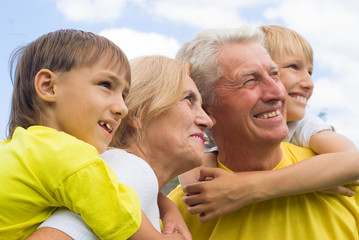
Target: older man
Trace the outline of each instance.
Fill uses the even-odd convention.
[[[285,116],[285,90],[279,79],[277,66],[262,45],[263,37],[259,29],[251,27],[244,27],[239,29],[221,30],[213,30],[202,32],[193,40],[184,45],[177,55],[179,59],[192,62],[193,66],[192,77],[196,83],[202,95],[204,104],[215,124],[211,131],[219,150],[218,161],[219,167],[228,171],[236,172],[258,170],[269,170],[284,167],[315,155],[311,150],[297,147],[293,145],[281,142],[286,136],[288,132]],[[331,196],[319,193],[310,193],[287,197],[278,198],[250,205],[206,223],[200,222],[197,215],[191,215],[182,200],[184,194],[181,188],[177,188],[171,195],[181,211],[195,240],[201,239],[205,240],[260,239],[281,239],[286,240],[309,239],[359,239],[358,230],[358,221],[359,217],[358,198],[351,198],[335,195]]]

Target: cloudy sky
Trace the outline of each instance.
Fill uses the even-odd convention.
[[[14,0],[10,1],[0,0],[0,77],[1,81],[0,94],[0,139],[4,139],[6,126],[8,119],[12,86],[10,81],[8,60],[11,53],[16,47],[22,46],[48,32],[65,28],[74,28],[93,32],[108,37],[120,46],[130,59],[139,55],[158,54],[174,57],[177,50],[183,43],[193,38],[198,31],[210,28],[235,27],[245,24],[278,24],[292,28],[307,38],[312,45],[315,54],[313,79],[315,84],[315,90],[312,98],[309,102],[308,111],[324,116],[325,120],[335,126],[337,132],[347,136],[359,147],[359,126],[357,122],[359,118],[359,96],[357,92],[359,88],[359,30],[358,26],[359,18],[359,1],[355,0],[246,0],[88,0]]]

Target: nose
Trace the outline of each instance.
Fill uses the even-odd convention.
[[[113,114],[117,117],[115,118],[123,119],[128,113],[128,109],[124,101],[122,94],[120,94],[120,95],[113,98],[113,101],[111,105],[111,109],[110,109],[112,113]]]
[[[262,92],[261,97],[262,95],[262,101],[265,102],[271,101],[273,100],[277,101],[281,101],[285,100],[286,96],[286,91],[284,86],[280,80],[279,79],[275,79],[271,78],[269,75],[265,77],[265,79],[261,85],[262,86],[261,90]]]
[[[199,111],[198,114],[195,120],[195,124],[199,126],[202,130],[206,130],[212,128],[213,124],[212,120],[210,118],[206,112],[204,111],[202,107],[198,109],[200,110]]]
[[[300,84],[301,87],[310,91],[313,90],[314,86],[314,85],[311,75],[307,72],[303,73],[303,75],[304,75],[302,80]]]

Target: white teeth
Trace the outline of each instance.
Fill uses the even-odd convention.
[[[108,123],[106,123],[106,127],[110,130],[108,131],[112,131],[112,126]]]
[[[103,121],[99,121],[99,123],[101,126],[105,126],[111,133],[112,130],[112,126],[108,123],[104,123]]]
[[[303,103],[307,103],[307,99],[305,97],[298,95],[294,97],[296,98],[295,99]]]
[[[281,112],[278,108],[277,110],[269,113],[266,113],[258,117],[260,119],[266,119],[271,118],[277,116],[278,116],[282,113]]]

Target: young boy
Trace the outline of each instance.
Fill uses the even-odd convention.
[[[286,98],[287,106],[287,124],[289,128],[289,136],[284,140],[303,147],[310,148],[318,154],[322,154],[356,149],[355,145],[347,138],[334,132],[331,126],[323,122],[320,118],[309,113],[305,113],[305,109],[307,102],[312,94],[314,86],[311,77],[313,69],[313,51],[309,43],[298,33],[290,29],[281,26],[271,25],[269,26],[262,26],[261,29],[265,35],[265,44],[268,51],[273,60],[278,64],[280,79],[285,87],[288,94]],[[207,154],[203,166],[210,167],[217,167],[217,152],[218,150],[212,138],[206,146]],[[228,204],[222,205],[218,203],[216,213],[213,213],[200,216],[200,220],[207,221],[216,217],[221,213],[234,211],[238,205],[233,204],[233,208]],[[179,177],[181,185],[185,187],[189,184],[197,181],[200,174],[198,168],[183,174]],[[201,206],[199,211],[198,205],[196,210],[191,209],[192,213],[201,212],[206,212],[206,207]],[[353,196],[354,192],[345,188],[344,194]],[[221,212],[218,206],[226,209]],[[204,180],[202,175],[200,180]],[[196,198],[196,202],[200,201]],[[195,197],[192,197],[194,202]],[[222,200],[217,199],[218,202]]]
[[[120,48],[106,38],[91,33],[75,30],[61,30],[44,35],[28,45],[18,50],[12,57],[12,67],[17,59],[14,77],[14,87],[9,125],[8,139],[0,143],[0,164],[1,188],[0,201],[1,210],[0,219],[0,239],[26,239],[57,207],[64,206],[79,214],[101,239],[127,239],[139,229],[141,214],[138,197],[134,189],[119,183],[115,174],[99,156],[107,147],[127,110],[123,99],[127,94],[130,84],[130,67],[126,57]]]

